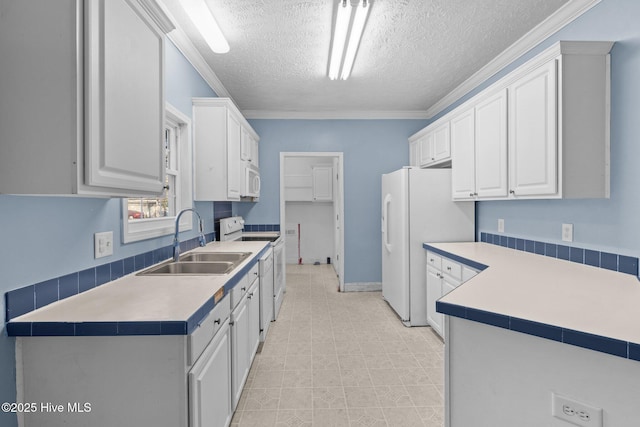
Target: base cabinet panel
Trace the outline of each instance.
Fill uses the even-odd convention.
[[[233,414],[231,398],[231,350],[229,323],[228,319],[218,332],[192,369],[189,374],[189,391],[190,395],[189,402],[189,427],[226,427],[230,425]]]

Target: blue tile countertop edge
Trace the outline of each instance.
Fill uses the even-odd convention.
[[[615,339],[603,336],[592,334],[509,316],[448,303],[436,301],[436,311],[443,314],[477,322],[554,341],[604,353],[640,362],[640,344]]]
[[[430,251],[453,260],[464,264],[477,270],[481,271],[489,267],[477,262],[440,249],[425,243],[423,243],[423,248]]]
[[[638,278],[639,268],[639,262],[637,257],[628,256],[586,249],[578,247],[535,241],[513,237],[482,232],[480,236],[481,242],[546,256],[592,266],[634,275]]]
[[[121,336],[144,335],[187,335],[193,332],[215,306],[213,295],[186,321],[151,321],[127,322],[7,322],[6,327],[8,336]],[[264,254],[270,249],[268,244],[259,252],[243,267],[234,273],[227,281],[224,286],[224,298],[255,265]]]

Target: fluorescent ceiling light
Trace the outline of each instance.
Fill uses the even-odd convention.
[[[209,8],[204,0],[180,0],[186,12],[209,46],[216,53],[227,53],[230,49],[229,45],[213,16]]]
[[[351,72],[369,11],[370,1],[364,0],[358,0],[355,15],[352,23],[352,11],[351,0],[339,0],[330,58],[328,75],[331,80],[335,80],[339,77],[344,80],[348,78]],[[346,55],[345,52],[345,44],[346,46]]]
[[[338,78],[338,77],[348,30],[351,14],[351,5],[350,0],[340,0],[337,15],[333,39],[329,70],[329,77],[332,81]]]
[[[367,1],[363,0],[362,4],[357,5],[354,21],[352,25],[349,41],[342,68],[341,79],[346,80],[349,76],[351,72],[355,58],[361,39],[365,23],[368,15],[369,9]]]

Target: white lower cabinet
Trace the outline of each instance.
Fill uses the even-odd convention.
[[[190,427],[211,427],[216,426],[225,427],[230,424],[233,414],[231,398],[231,352],[229,319],[227,319],[205,350],[200,358],[189,373],[189,411]]]
[[[445,338],[444,333],[444,316],[436,311],[436,301],[453,290],[457,287],[477,274],[477,271],[460,263],[441,256],[431,251],[427,251],[426,260],[426,287],[427,309],[427,322],[441,337]]]
[[[54,414],[37,404],[37,411],[19,414],[19,423],[24,426],[75,427],[151,426],[158,427],[229,427],[259,343],[259,284],[257,263],[227,295],[221,299],[190,335],[70,336],[20,337],[16,339],[16,374],[19,387],[19,402],[49,402],[53,405],[63,405],[64,411],[59,410]],[[232,310],[232,299],[237,306]]]
[[[248,301],[246,294],[233,311],[231,315],[231,332],[232,354],[232,405],[233,411],[237,407],[242,391],[244,385],[246,381],[250,367],[249,358],[250,349],[249,348],[249,331],[250,321]]]
[[[231,313],[231,321],[232,387],[231,391],[233,411],[237,407],[242,391],[259,344],[260,329],[259,320],[259,294],[258,263],[251,270],[233,290],[236,297],[232,298],[232,305],[240,298]]]

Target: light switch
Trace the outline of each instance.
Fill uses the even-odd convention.
[[[94,254],[96,259],[104,257],[113,255],[113,231],[107,232],[94,233]]]

